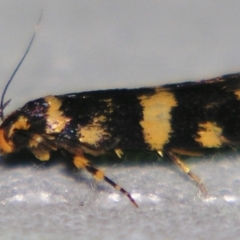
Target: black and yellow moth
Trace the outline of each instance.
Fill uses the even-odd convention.
[[[86,154],[97,156],[111,152],[115,152],[120,158],[125,151],[132,150],[150,150],[168,158],[176,164],[196,182],[205,195],[206,191],[200,179],[192,173],[179,157],[179,155],[190,156],[203,154],[210,150],[216,150],[240,145],[240,74],[238,73],[198,82],[188,82],[147,88],[106,90],[67,94],[56,96],[48,96],[31,101],[8,116],[4,118],[0,128],[0,148],[2,154],[12,153],[27,147],[38,159],[45,161],[50,160],[50,152],[63,149],[71,154],[73,163],[77,168],[86,170],[99,180],[104,180],[123,193],[137,206],[130,194],[121,187],[105,176],[104,172],[92,166]]]
[[[240,145],[240,73],[233,74],[197,82],[187,82],[146,88],[106,90],[67,94],[56,96],[48,96],[28,102],[5,118],[2,112],[11,100],[4,102],[5,93],[14,76],[27,54],[35,37],[35,31],[25,53],[4,88],[0,104],[0,117],[2,121],[0,128],[0,154],[10,154],[26,148],[38,159],[42,161],[48,161],[52,151],[62,150],[68,152],[76,168],[86,170],[98,180],[104,180],[128,197],[134,205],[138,206],[129,193],[106,176],[103,171],[95,168],[86,155],[100,156],[113,151],[120,159],[124,152],[129,150],[140,151],[146,150],[155,152],[173,162],[197,183],[204,195],[208,194],[199,177],[192,173],[179,156],[196,156],[220,149],[235,147]],[[38,24],[41,19],[41,13]]]

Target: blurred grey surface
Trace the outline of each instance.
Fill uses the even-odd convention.
[[[95,1],[51,0],[45,1],[0,1],[0,59],[1,73],[0,90],[4,86],[22,55],[30,39],[41,10],[43,9],[42,21],[32,48],[24,63],[15,78],[7,93],[6,99],[13,99],[5,113],[9,113],[29,100],[48,95],[99,89],[153,86],[169,83],[203,79],[240,71],[240,28],[239,1],[191,1]],[[240,179],[239,175],[240,163],[238,153],[231,154],[212,156],[208,158],[189,159],[188,164],[196,174],[200,176],[208,190],[210,196],[204,200],[196,186],[175,167],[155,160],[149,163],[136,161],[131,165],[131,155],[126,155],[124,159],[117,163],[98,166],[105,169],[107,175],[129,191],[139,204],[139,209],[134,208],[126,198],[104,183],[96,183],[86,173],[68,172],[63,160],[52,164],[35,164],[34,160],[28,164],[0,165],[0,239],[171,239],[238,239],[240,232]],[[20,162],[22,157],[16,155]]]

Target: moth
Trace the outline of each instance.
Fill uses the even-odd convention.
[[[192,172],[182,160],[180,156],[196,156],[220,149],[235,147],[240,145],[240,73],[232,74],[207,80],[163,85],[164,86],[133,89],[121,89],[74,93],[55,96],[48,96],[28,102],[22,107],[5,117],[3,111],[10,101],[4,102],[5,93],[15,74],[28,53],[36,33],[35,31],[24,55],[4,88],[0,105],[0,115],[2,122],[0,126],[0,154],[10,154],[26,148],[38,159],[42,161],[48,161],[53,151],[62,150],[68,152],[72,159],[74,165],[79,169],[84,169],[99,180],[104,180],[129,198],[132,203],[137,207],[137,203],[126,190],[107,177],[104,172],[93,166],[87,156],[89,155],[98,156],[113,152],[121,159],[124,152],[129,150],[140,151],[146,150],[155,152],[173,162],[191,178],[206,196],[207,192],[200,178]]]
[[[206,190],[200,179],[194,174],[190,170],[178,156],[187,156],[200,155],[211,149],[220,149],[232,146],[239,146],[240,140],[240,74],[238,73],[198,82],[188,82],[148,88],[107,90],[67,94],[55,96],[48,96],[31,101],[4,118],[0,127],[0,146],[1,154],[9,154],[25,148],[32,152],[35,157],[42,161],[49,161],[51,152],[62,149],[71,154],[73,163],[77,168],[86,170],[99,180],[104,180],[127,196],[136,207],[137,204],[128,192],[108,178],[103,171],[93,167],[86,154],[97,156],[111,152],[115,152],[120,158],[125,151],[132,150],[146,150],[153,151],[169,159],[177,165],[197,183],[204,194],[206,194]]]

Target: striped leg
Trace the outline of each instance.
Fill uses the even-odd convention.
[[[207,195],[207,191],[201,180],[198,176],[191,172],[191,171],[184,162],[179,159],[172,151],[166,151],[166,153],[171,160],[184,172],[194,181],[196,182],[196,183],[199,187],[201,191],[206,198]]]
[[[77,155],[79,156],[74,156],[73,161],[74,165],[79,169],[85,169],[90,173],[98,180],[103,180],[110,184],[112,186],[117,190],[124,194],[134,205],[136,207],[138,207],[137,203],[135,201],[127,191],[107,177],[105,176],[104,172],[90,165],[89,161],[83,156],[81,156]]]

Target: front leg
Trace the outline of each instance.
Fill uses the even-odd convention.
[[[138,207],[137,203],[135,201],[127,191],[123,188],[117,184],[107,177],[105,175],[103,171],[96,168],[91,165],[89,161],[84,155],[84,153],[80,155],[75,155],[73,158],[73,162],[77,169],[84,169],[90,173],[95,178],[100,181],[103,180],[110,184],[112,186],[117,190],[124,194],[134,205],[136,207]]]

